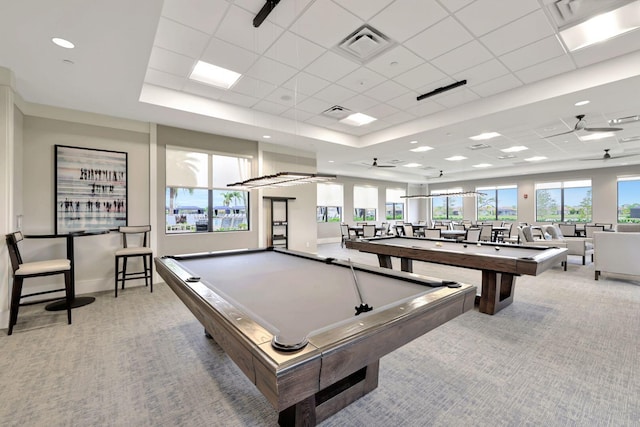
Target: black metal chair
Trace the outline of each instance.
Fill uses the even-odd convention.
[[[10,318],[9,322],[8,335],[12,334],[14,325],[17,323],[17,319],[19,308],[21,299],[60,291],[60,289],[45,291],[22,295],[23,280],[27,278],[64,274],[65,283],[66,307],[67,312],[68,324],[72,324],[71,315],[71,296],[72,290],[70,261],[67,259],[57,259],[24,263],[20,254],[18,243],[24,239],[22,232],[16,232],[5,235],[13,271],[13,283],[10,307]]]
[[[145,279],[145,286],[150,286],[150,291],[153,292],[153,253],[151,248],[147,246],[149,242],[148,235],[151,229],[150,225],[142,226],[123,226],[118,228],[122,236],[123,246],[115,252],[115,296],[117,299],[118,293],[118,283],[121,282],[121,288],[124,289],[125,281],[130,280]],[[142,258],[143,266],[143,271],[127,272],[127,263],[130,258],[135,258],[138,257]],[[138,244],[131,245],[136,237],[138,238]],[[120,270],[120,260],[122,260],[122,270]]]

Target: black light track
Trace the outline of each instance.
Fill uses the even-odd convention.
[[[253,26],[258,28],[280,1],[281,0],[267,0],[265,4],[258,13],[255,17],[253,21]]]
[[[420,101],[428,97],[429,97],[448,91],[460,86],[465,85],[466,85],[467,81],[466,79],[451,84],[446,86],[441,87],[434,90],[425,94],[421,95],[417,97],[417,101]]]

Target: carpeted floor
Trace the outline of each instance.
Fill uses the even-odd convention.
[[[517,279],[514,303],[494,316],[479,314],[476,308],[381,359],[379,388],[322,423],[326,426],[640,426],[640,281],[608,275],[595,282],[592,265],[582,266],[576,256],[565,273],[559,266],[538,277],[523,276]],[[276,426],[278,414],[213,341],[204,337],[203,328],[166,285],[160,284],[151,295],[145,287],[128,288],[115,299],[112,292],[96,294],[96,303],[73,310],[73,325],[67,326],[65,312],[45,312],[41,304],[22,308],[11,338],[0,332],[0,426]],[[481,272],[423,263],[413,263],[417,273],[477,284]],[[344,249],[334,244],[319,246],[319,254],[377,265],[376,257]]]

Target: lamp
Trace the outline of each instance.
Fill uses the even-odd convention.
[[[401,196],[401,198],[412,199],[423,199],[427,198],[448,197],[475,197],[479,195],[486,195],[483,193],[472,191],[467,191],[465,192],[443,193],[437,194],[421,195],[417,195]]]
[[[302,184],[327,182],[336,179],[336,175],[317,174],[294,172],[280,172],[273,175],[267,175],[249,179],[244,181],[228,184],[226,187],[247,190],[270,187],[284,187]]]

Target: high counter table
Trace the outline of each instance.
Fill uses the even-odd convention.
[[[40,239],[46,239],[65,238],[66,242],[66,248],[67,258],[70,262],[71,288],[71,308],[77,308],[93,303],[96,298],[87,296],[83,297],[75,297],[75,262],[74,239],[77,237],[88,236],[92,236],[109,233],[109,230],[92,230],[90,231],[77,231],[59,234],[31,234],[25,235],[25,238]],[[66,310],[66,300],[62,299],[51,303],[44,307],[49,311],[57,311]]]
[[[379,358],[472,308],[476,291],[475,287],[407,273],[392,271],[278,249],[257,249],[155,258],[157,271],[220,346],[262,393],[278,412],[280,425],[315,425],[377,387]],[[374,309],[357,315],[356,309],[363,301]]]
[[[523,275],[539,275],[555,264],[562,263],[566,266],[567,248],[535,247],[491,243],[457,242],[444,240],[404,237],[381,237],[377,238],[345,241],[346,247],[377,255],[381,267],[392,269],[391,257],[399,257],[401,261],[401,271],[413,272],[412,260],[414,260],[482,270],[482,285],[479,300],[479,312],[492,315],[512,303],[516,276]]]

